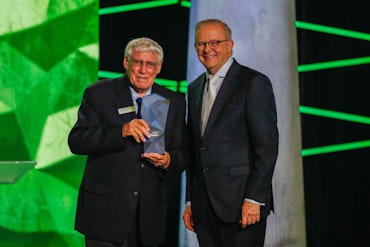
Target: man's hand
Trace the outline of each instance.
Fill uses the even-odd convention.
[[[170,165],[170,156],[168,152],[166,151],[165,150],[165,154],[153,153],[146,153],[142,154],[143,159],[144,158],[146,158],[156,167],[158,167],[164,169],[168,169],[168,168]]]
[[[186,206],[183,214],[183,220],[185,225],[187,229],[193,232],[194,232],[192,217],[192,215],[191,206]]]
[[[149,126],[144,119],[134,119],[133,120],[127,123],[123,124],[122,129],[122,136],[125,137],[132,136],[138,143],[147,141],[146,140],[146,138],[150,138],[151,137],[149,131],[150,130]]]
[[[242,206],[242,218],[240,221],[241,226],[245,229],[247,225],[255,224],[255,223],[260,221],[260,205],[251,202],[245,201],[244,202]]]

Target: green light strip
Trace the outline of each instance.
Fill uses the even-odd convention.
[[[370,41],[370,34],[364,33],[321,25],[298,21],[296,21],[296,27],[298,28],[342,36]],[[304,106],[300,106],[299,109],[301,113],[319,116],[354,122],[365,124],[370,124],[370,117],[361,116],[357,115],[339,112]],[[305,72],[326,69],[358,65],[370,63],[370,57],[363,57],[361,58],[357,58],[333,61],[309,64],[301,65],[297,67],[298,72]],[[332,145],[305,149],[301,151],[302,156],[307,156],[320,154],[361,148],[370,147],[370,140],[356,142]]]
[[[342,67],[360,65],[365,64],[369,64],[370,62],[370,55],[369,57],[365,57],[349,59],[340,60],[324,62],[308,64],[300,65],[298,67],[298,72],[304,72],[320,70],[327,69]]]
[[[365,124],[370,124],[370,117],[363,116],[345,113],[316,108],[304,106],[300,106],[299,109],[301,113],[306,114],[337,119],[347,121],[355,122]],[[307,156],[321,154],[325,153],[342,151],[347,150],[362,148],[370,147],[370,140],[365,140],[367,141],[363,141],[348,143],[334,145],[318,147],[305,149],[301,152],[302,156]]]
[[[113,14],[116,13],[131,11],[150,8],[159,7],[176,4],[178,3],[178,0],[158,0],[156,1],[151,1],[140,3],[129,4],[104,8],[99,9],[99,15]]]
[[[366,64],[370,64],[370,57],[360,57],[362,58],[357,58],[340,60],[324,62],[308,64],[300,65],[298,67],[298,72],[304,72],[320,70],[327,69],[342,67],[359,65]],[[296,27],[308,30],[327,33],[342,36],[370,41],[370,34],[354,31],[337,28],[321,25],[304,22],[296,21]]]
[[[180,80],[179,92],[184,93],[184,95],[187,91],[188,82],[185,80],[181,81]]]
[[[190,8],[191,6],[191,2],[189,1],[182,0],[181,2],[181,6],[184,7]]]
[[[115,78],[119,77],[123,75],[123,73],[112,72],[108,71],[98,71],[98,77],[103,78]]]
[[[316,24],[309,23],[300,21],[296,21],[295,23],[297,28],[299,28],[309,30],[337,35],[342,36],[369,41],[370,41],[370,34],[354,31],[343,29],[332,27]]]
[[[350,150],[354,149],[365,148],[370,147],[370,140],[363,140],[365,141],[361,141],[349,143],[340,144],[325,146],[305,149],[301,151],[302,156],[308,156],[321,154],[326,153],[342,151]]]
[[[166,79],[156,78],[155,81],[156,83],[169,89],[176,92],[178,89],[178,82],[174,80],[170,80]],[[110,79],[119,77],[123,75],[125,73],[121,73],[106,71],[98,71],[98,77],[101,78],[108,78]]]
[[[370,117],[363,116],[359,115],[345,113],[322,109],[305,106],[299,106],[299,111],[304,114],[308,114],[318,116],[332,118],[347,121],[355,122],[363,124],[369,124],[370,126]]]
[[[177,81],[164,79],[158,78],[156,78],[155,81],[157,83],[160,85],[165,87],[173,91],[177,92],[178,87],[177,89],[178,84]]]

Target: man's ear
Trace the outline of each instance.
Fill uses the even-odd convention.
[[[126,56],[125,55],[123,62],[123,66],[127,71],[128,65],[128,60]]]
[[[158,64],[157,69],[157,74],[159,74],[161,70],[162,64],[164,62],[162,62]]]

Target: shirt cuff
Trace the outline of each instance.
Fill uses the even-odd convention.
[[[265,206],[265,203],[261,203],[251,199],[245,198],[244,201],[247,201],[252,203],[257,204],[261,206]]]

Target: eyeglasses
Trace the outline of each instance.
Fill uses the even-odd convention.
[[[194,45],[196,49],[196,50],[200,51],[205,49],[205,48],[208,43],[209,48],[213,49],[217,49],[218,48],[220,43],[222,42],[229,41],[229,40],[225,39],[227,40],[212,40],[208,42],[195,42]]]
[[[144,61],[132,58],[133,59],[129,59],[130,64],[135,67],[140,67],[145,65],[147,69],[152,69],[150,70],[156,69],[158,64],[157,62],[149,61],[146,62]]]

